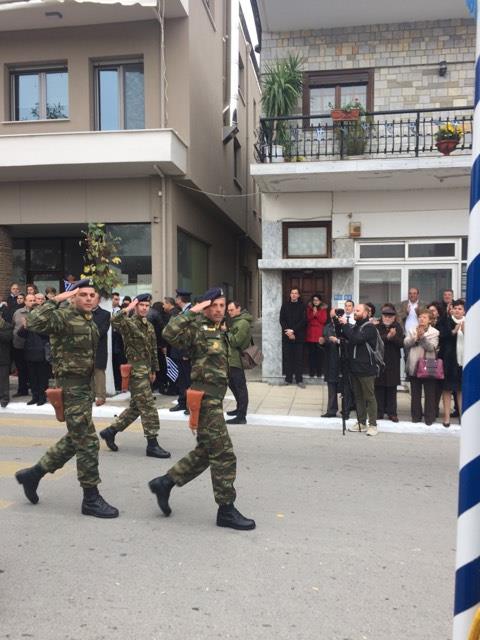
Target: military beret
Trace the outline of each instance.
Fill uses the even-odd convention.
[[[176,295],[179,296],[188,296],[188,297],[192,295],[192,292],[187,291],[182,289],[176,289]]]
[[[151,294],[147,293],[143,293],[136,296],[136,298],[138,301],[139,302],[151,302],[152,298]]]
[[[218,287],[215,287],[208,290],[203,294],[202,299],[204,301],[208,300],[212,301],[212,302],[218,298],[222,297],[226,296],[225,295],[222,289]]]
[[[93,280],[90,278],[84,278],[71,284],[69,288],[69,291],[89,287],[95,287]]]

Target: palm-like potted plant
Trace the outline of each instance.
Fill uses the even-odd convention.
[[[273,162],[283,161],[283,146],[288,144],[290,137],[290,131],[287,123],[274,118],[291,115],[295,110],[302,92],[303,80],[302,70],[303,60],[299,55],[289,54],[286,59],[278,60],[272,65],[267,65],[266,70],[262,77],[262,105],[265,118],[273,118],[265,123],[263,133],[267,148],[266,155]]]
[[[449,155],[457,146],[463,135],[463,130],[461,126],[453,122],[447,122],[440,126],[435,134],[436,146],[443,155]]]

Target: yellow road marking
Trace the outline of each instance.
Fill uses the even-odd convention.
[[[2,500],[0,500],[0,509],[4,509],[14,504],[12,501]]]
[[[19,417],[13,414],[11,417],[4,416],[0,416],[0,428],[5,427],[11,427],[32,428],[36,429],[43,428],[50,428],[59,429],[66,432],[66,427],[65,423],[61,423],[53,419],[37,419],[39,418],[32,419],[25,417]],[[112,424],[113,419],[103,418],[94,421],[97,432],[101,429]],[[133,424],[128,427],[128,431],[137,432],[143,432],[141,422],[138,418]]]
[[[38,460],[33,461],[0,461],[0,478],[12,477],[19,470],[34,465]],[[55,479],[63,476],[67,474],[72,473],[75,469],[73,461],[69,461],[63,468],[58,470],[53,474],[47,474],[44,479]]]

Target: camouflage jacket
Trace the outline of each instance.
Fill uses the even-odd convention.
[[[121,334],[124,344],[126,357],[129,364],[133,365],[138,364],[143,364],[149,367],[150,371],[154,372],[159,370],[159,365],[155,330],[152,324],[146,318],[142,318],[136,314],[129,318],[124,312],[119,312],[112,318],[111,325]]]
[[[227,318],[228,334],[228,338],[230,346],[229,359],[229,367],[242,368],[241,357],[241,352],[245,350],[251,343],[251,326],[253,321],[253,317],[246,310],[242,310],[241,313],[233,318]]]
[[[163,331],[163,338],[173,346],[187,351],[190,356],[192,364],[191,374],[192,388],[205,391],[206,395],[216,398],[223,398],[226,392],[228,377],[228,360],[229,346],[226,334],[218,326],[203,315],[188,311],[183,314],[171,318],[168,324]]]
[[[50,340],[54,373],[55,377],[76,376],[87,378],[93,376],[95,355],[98,343],[99,334],[91,313],[78,312],[72,304],[67,307],[59,307],[55,301],[48,301],[36,308],[26,316],[27,328],[36,333],[44,333],[50,335]]]

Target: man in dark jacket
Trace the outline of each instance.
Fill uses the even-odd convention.
[[[400,383],[400,369],[401,349],[403,345],[404,337],[403,329],[400,324],[396,319],[396,308],[392,305],[387,304],[382,307],[382,314],[381,321],[377,326],[380,336],[384,343],[384,358],[385,366],[383,370],[375,381],[375,393],[377,401],[378,419],[382,419],[385,413],[392,422],[398,422],[397,409],[397,387]]]
[[[106,376],[105,372],[107,367],[108,355],[108,346],[107,342],[110,325],[110,313],[99,306],[100,297],[97,292],[96,299],[96,305],[92,313],[93,319],[99,331],[99,340],[95,358],[94,380],[96,401],[96,406],[100,406],[106,403]]]
[[[227,337],[229,345],[228,362],[229,366],[228,377],[228,384],[234,395],[237,406],[234,410],[226,413],[233,418],[227,420],[227,424],[246,424],[246,417],[248,406],[248,392],[245,375],[241,360],[241,353],[251,344],[251,326],[253,319],[250,313],[246,310],[242,310],[241,305],[238,301],[233,300],[228,303],[227,308],[228,317],[227,320]]]
[[[50,368],[47,358],[47,351],[49,348],[49,339],[47,334],[37,333],[30,330],[26,327],[28,314],[22,317],[22,325],[17,332],[18,337],[25,340],[24,347],[24,354],[31,388],[32,398],[27,404],[41,406],[45,404],[47,400],[46,395],[46,390],[48,386],[50,372]],[[26,298],[27,305],[31,302],[30,311],[39,306],[35,300],[31,301],[32,294],[28,294]]]
[[[350,376],[355,398],[358,421],[354,426],[349,427],[349,431],[364,432],[370,436],[377,435],[377,405],[374,388],[375,379],[378,373],[376,364],[372,353],[376,347],[378,332],[375,326],[369,322],[369,312],[364,304],[357,304],[354,311],[355,325],[348,324],[347,318],[343,316],[337,319],[342,328],[342,332],[348,341],[347,348]],[[369,423],[367,430],[367,412]]]
[[[279,319],[283,332],[283,342],[285,361],[285,383],[290,385],[293,381],[293,375],[295,375],[295,381],[299,387],[305,388],[303,381],[303,354],[307,321],[306,316],[306,307],[300,299],[300,293],[298,288],[292,288],[290,292],[290,300],[282,305]]]
[[[10,399],[9,386],[9,378],[11,358],[11,349],[13,333],[13,326],[4,319],[3,315],[0,314],[0,407],[5,408],[8,404]]]

